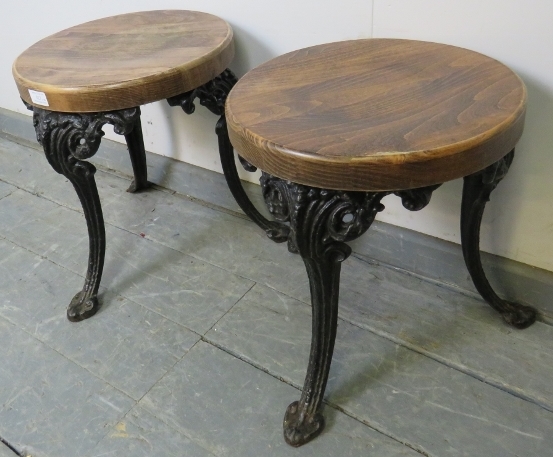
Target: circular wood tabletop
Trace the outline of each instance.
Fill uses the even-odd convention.
[[[224,71],[234,56],[233,33],[229,24],[216,16],[200,12],[177,10],[164,10],[133,13],[104,18],[72,27],[41,40],[22,53],[13,64],[13,75],[21,96],[27,103],[54,111],[77,112],[107,111],[132,107],[174,96],[193,89],[207,82]]]
[[[230,140],[241,156],[262,170],[281,178],[316,187],[343,190],[400,190],[437,184],[473,173],[500,159],[512,149],[522,134],[526,102],[526,89],[521,79],[506,66],[484,55],[457,47],[435,43],[393,39],[367,39],[332,43],[306,48],[277,57],[247,73],[231,91],[225,106]]]

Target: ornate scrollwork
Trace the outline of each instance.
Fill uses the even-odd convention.
[[[413,189],[411,189],[394,192],[394,194],[400,197],[402,201],[403,206],[407,209],[411,211],[418,211],[422,209],[427,206],[430,201],[433,191],[442,185],[440,183],[435,185]]]
[[[279,222],[290,222],[289,249],[293,252],[300,252],[303,256],[316,257],[339,253],[339,261],[345,260],[352,250],[344,243],[359,237],[369,228],[378,212],[383,210],[384,206],[379,202],[388,192],[349,192],[314,188],[294,183],[277,178],[266,173],[262,173],[261,182],[263,196],[270,212]]]
[[[170,106],[180,106],[186,114],[193,114],[195,110],[194,100],[198,98],[201,105],[206,107],[213,113],[217,115],[223,115],[225,102],[228,94],[237,81],[236,77],[230,69],[226,69],[218,76],[212,80],[197,88],[187,92],[167,99]]]
[[[346,259],[351,253],[351,248],[344,242],[353,240],[364,233],[373,222],[377,212],[382,211],[385,207],[379,202],[387,193],[356,193],[313,188],[297,184],[289,183],[292,200],[290,216],[292,246],[296,247],[303,257],[307,256],[313,258],[327,257],[340,262]]]
[[[101,207],[94,176],[96,169],[93,164],[85,161],[96,153],[103,135],[102,127],[108,123],[113,125],[116,133],[127,135],[140,123],[140,108],[133,108],[110,112],[92,113],[88,114],[53,112],[33,107],[33,120],[38,142],[42,145],[47,159],[55,171],[67,177],[74,187],[81,202],[86,220],[89,236],[89,253],[88,268],[83,289],[75,295],[68,308],[67,315],[70,321],[80,321],[93,315],[99,308],[97,294],[102,274],[105,250],[105,230]]]
[[[293,227],[299,222],[297,214],[302,212],[305,205],[309,206],[309,211],[302,216],[304,221],[300,225],[304,228],[306,219],[312,226],[313,234],[317,233],[321,245],[328,245],[334,243],[344,243],[360,236],[368,229],[373,222],[377,213],[385,209],[380,200],[387,195],[393,193],[401,198],[404,208],[413,211],[417,211],[425,207],[429,202],[433,191],[438,188],[441,184],[420,188],[394,192],[385,191],[377,192],[361,192],[329,190],[309,187],[283,180],[262,171],[260,182],[262,189],[262,194],[269,211],[278,222],[290,222],[292,228],[288,240],[288,244],[290,252],[298,252],[300,248],[296,235],[298,229]],[[314,226],[318,224],[324,224],[324,232]],[[350,249],[345,245],[341,249],[345,252]],[[313,209],[318,204],[319,210]],[[316,215],[317,210],[321,213]]]
[[[264,172],[263,171],[260,179],[260,183],[264,200],[269,211],[276,220],[282,222],[290,222],[290,212],[289,210],[291,198],[289,183],[281,179]]]
[[[85,114],[53,112],[34,107],[33,121],[38,141],[43,147],[50,163],[58,173],[63,173],[61,163],[67,164],[74,173],[93,172],[90,164],[84,165],[79,161],[92,157],[97,151],[104,133],[102,127],[106,124],[113,124],[115,133],[122,134],[128,134],[140,118],[140,111],[138,107],[111,112]]]

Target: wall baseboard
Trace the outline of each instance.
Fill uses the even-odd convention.
[[[351,244],[356,257],[371,262],[377,262],[415,274],[470,295],[477,295],[465,266],[460,245],[390,224],[376,221],[365,235]],[[482,253],[482,259],[487,275],[498,294],[509,300],[536,307],[540,313],[540,320],[553,324],[553,273],[492,254]],[[149,179],[157,185],[223,210],[243,214],[231,195],[222,174],[152,153],[147,152]],[[39,150],[30,117],[0,108],[0,136]],[[104,138],[99,151],[90,161],[100,168],[128,177],[132,177],[132,169],[125,145]],[[265,214],[267,214],[258,185],[242,181],[245,189],[255,205]]]

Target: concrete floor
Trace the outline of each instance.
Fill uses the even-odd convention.
[[[135,195],[125,193],[129,180],[101,170],[96,175],[106,220],[107,248],[100,312],[89,320],[75,325],[65,319],[65,307],[82,285],[88,246],[86,226],[76,195],[66,179],[52,171],[39,151],[0,138],[0,348],[0,437],[23,455],[36,457],[173,456],[487,456],[553,457],[553,327],[539,322],[523,332],[509,328],[481,299],[408,274],[351,257],[343,264],[340,317],[337,342],[327,393],[327,426],[320,438],[297,450],[283,442],[281,426],[286,405],[299,398],[309,352],[310,316],[308,284],[301,259],[266,239],[259,229],[243,217],[203,205],[167,191],[153,190]],[[15,455],[7,446],[0,444],[0,457]]]

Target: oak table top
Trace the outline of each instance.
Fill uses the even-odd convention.
[[[209,81],[224,71],[234,56],[233,33],[228,23],[217,17],[206,13],[178,10],[165,10],[133,13],[105,18],[85,23],[65,30],[43,39],[30,47],[17,58],[13,66],[13,74],[21,96],[27,103],[53,111],[76,112],[91,112],[124,109],[171,97],[191,90]],[[37,92],[34,102],[29,90]]]
[[[524,84],[516,74],[500,62],[476,52],[444,44],[396,39],[367,39],[324,44],[292,52],[273,59],[247,73],[232,90],[227,100],[226,115],[231,142],[242,157],[262,170],[278,177],[302,184],[328,189],[378,191],[407,189],[432,185],[468,175],[484,168],[507,154],[515,145],[522,133],[527,96]]]

